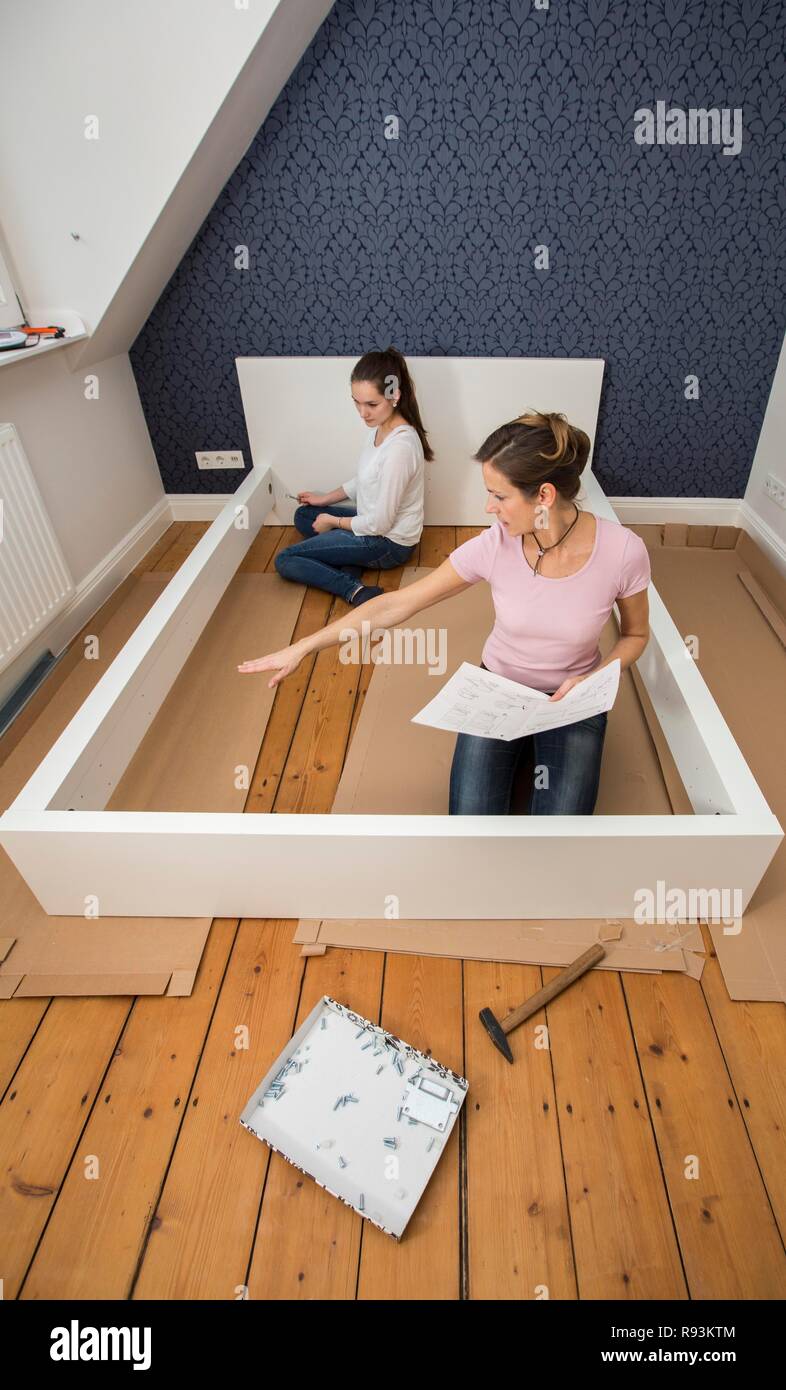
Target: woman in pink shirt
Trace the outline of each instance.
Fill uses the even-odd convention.
[[[575,502],[590,446],[589,437],[558,414],[530,412],[494,430],[478,451],[493,524],[478,536],[457,547],[438,569],[414,584],[370,600],[359,615],[348,615],[281,651],[239,666],[241,673],[272,670],[271,688],[295,670],[305,655],[340,642],[366,622],[374,628],[388,628],[483,579],[491,585],[496,621],[482,651],[482,663],[487,669],[541,690],[557,701],[592,672],[618,659],[623,670],[639,659],[649,640],[647,587],[650,581],[649,557],[643,541],[627,528],[581,509]],[[509,742],[472,735],[458,734],[451,773],[450,814],[509,814],[516,775],[526,756],[533,754],[535,773],[528,814],[592,814],[596,802],[607,717],[606,713]],[[620,616],[620,638],[603,661],[597,640],[616,601]]]

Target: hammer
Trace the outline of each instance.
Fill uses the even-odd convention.
[[[596,943],[564,969],[549,983],[534,994],[520,1006],[512,1011],[500,1023],[490,1008],[480,1010],[479,1017],[494,1044],[509,1062],[513,1064],[514,1058],[506,1036],[568,987],[603,958],[606,953],[602,944]]]

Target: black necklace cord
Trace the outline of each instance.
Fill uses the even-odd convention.
[[[544,554],[562,543],[578,521],[580,513],[578,506],[574,503],[576,515],[570,525],[559,539],[558,541],[547,547],[542,546],[536,532],[528,532],[535,540],[540,552],[535,565],[534,572],[537,576],[540,562]]]

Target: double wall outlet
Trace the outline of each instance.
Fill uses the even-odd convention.
[[[765,481],[765,489],[766,495],[774,501],[777,505],[786,511],[786,483],[777,478],[773,474],[768,474]]]
[[[243,455],[241,451],[202,451],[195,454],[199,470],[230,469],[244,469]]]

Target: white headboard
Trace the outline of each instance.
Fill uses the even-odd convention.
[[[587,432],[594,443],[604,366],[603,359],[420,357],[406,357],[416,389],[421,415],[436,457],[426,465],[426,525],[487,525],[486,498],[480,467],[471,457],[490,432],[529,408],[562,411],[570,421]],[[283,495],[304,490],[330,491],[352,476],[367,434],[350,397],[350,373],[358,357],[308,357],[243,357],[236,361],[254,467],[271,468],[276,476],[276,512],[267,520],[289,523],[296,505]]]

